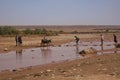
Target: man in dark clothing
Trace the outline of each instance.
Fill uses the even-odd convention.
[[[74,36],[76,41],[76,44],[78,44],[79,40],[80,39],[76,36]]]
[[[19,45],[23,44],[22,43],[22,37],[20,35],[18,38]]]
[[[117,39],[116,35],[114,34],[113,33],[114,41],[116,44],[118,42]]]

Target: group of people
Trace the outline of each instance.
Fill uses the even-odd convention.
[[[21,45],[22,45],[22,37],[18,35],[15,36],[16,46]]]
[[[114,43],[117,44],[118,42],[117,37],[114,33],[113,35]],[[101,34],[100,33],[101,41],[101,46],[103,46],[104,38],[105,37]],[[79,40],[80,39],[76,36],[74,36],[76,41],[76,44],[78,44]]]
[[[22,45],[22,37],[18,35],[15,36],[16,46],[21,45]],[[113,33],[114,43],[118,44],[116,43],[118,43],[117,36],[114,34]],[[103,46],[104,38],[105,37],[101,34],[100,33],[101,39],[101,46]],[[74,36],[76,41],[77,46],[78,44],[80,39],[76,36]],[[45,40],[45,37],[44,38]]]
[[[113,35],[114,43],[117,44],[118,42],[117,37],[114,33]],[[103,46],[104,38],[104,37],[101,33],[100,37],[101,35],[101,46]]]

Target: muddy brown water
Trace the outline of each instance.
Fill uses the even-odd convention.
[[[81,50],[92,47],[98,50],[105,49],[103,50],[107,49],[111,49],[114,48],[113,42],[105,42],[103,46],[104,47],[101,47],[99,42],[85,42],[79,43],[78,47],[77,45],[76,47],[75,42],[71,42],[69,43],[68,43],[54,47],[48,47],[50,48],[45,47],[25,49],[24,50],[12,51],[4,54],[0,54],[0,71],[9,70],[17,69],[19,68],[23,68],[31,66],[41,65],[50,63],[55,62],[65,61],[68,60],[83,59],[87,56],[83,56],[79,54],[78,54]],[[104,52],[100,53],[102,52],[96,53],[99,55],[107,53],[117,53],[113,51],[111,51],[113,52],[109,51],[108,52]]]

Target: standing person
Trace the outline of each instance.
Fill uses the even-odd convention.
[[[80,39],[76,36],[74,36],[76,41],[76,44],[78,44],[79,40]]]
[[[100,37],[101,35],[101,46],[103,46],[104,37],[101,33]]]
[[[22,43],[22,37],[20,35],[18,38],[19,45],[23,44]]]
[[[18,35],[15,36],[16,46],[18,46]]]
[[[113,33],[114,41],[115,43],[119,42],[117,40],[117,36],[114,34]]]

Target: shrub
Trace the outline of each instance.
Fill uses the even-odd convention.
[[[18,33],[19,31],[12,27],[0,27],[0,35],[13,35]]]

